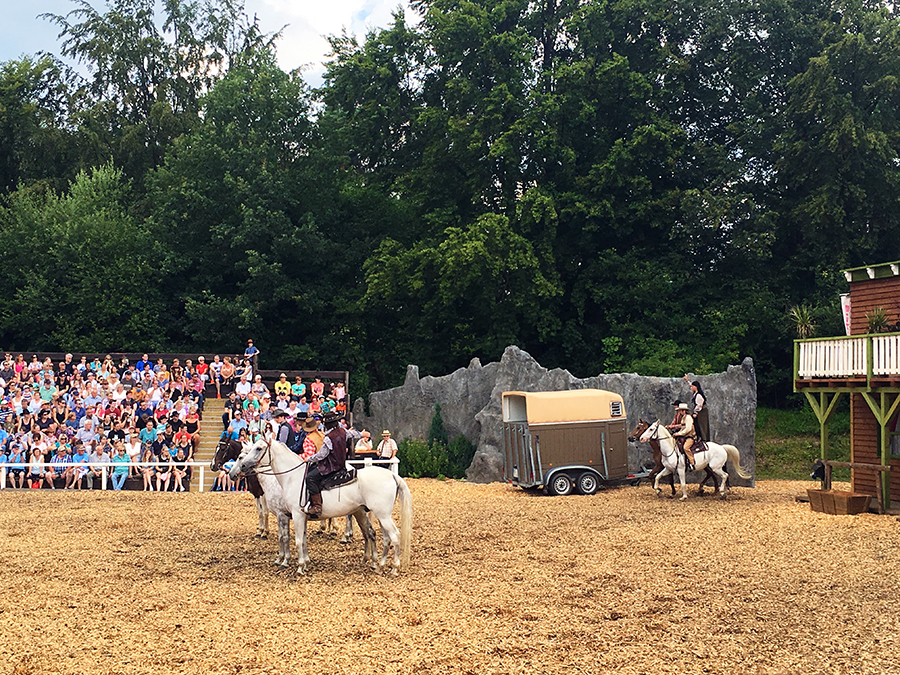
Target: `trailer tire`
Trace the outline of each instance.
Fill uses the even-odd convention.
[[[553,476],[547,488],[548,494],[556,496],[565,496],[571,494],[575,488],[571,477],[564,473],[558,473]]]
[[[599,482],[598,477],[594,472],[586,471],[578,477],[576,486],[579,493],[585,495],[592,495],[596,493],[599,487]]]

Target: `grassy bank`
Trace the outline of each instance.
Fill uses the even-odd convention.
[[[819,424],[811,408],[806,407],[796,410],[779,410],[764,408],[757,408],[756,431],[756,477],[760,479],[808,479],[811,465],[820,454]],[[849,461],[850,449],[850,416],[848,410],[837,410],[829,425],[829,459]],[[849,469],[834,469],[834,480],[849,480]]]

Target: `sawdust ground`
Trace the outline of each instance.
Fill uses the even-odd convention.
[[[890,515],[827,516],[793,500],[809,483],[764,481],[756,489],[734,488],[728,501],[693,497],[685,503],[655,497],[647,486],[606,489],[593,496],[545,497],[503,485],[411,480],[415,514],[412,568],[397,580],[378,576],[362,565],[359,541],[349,547],[327,537],[311,536],[312,572],[304,577],[275,568],[274,518],[269,541],[252,540],[256,518],[249,495],[2,491],[0,505],[0,673],[32,674],[291,673],[391,674],[466,673],[900,673],[900,523]]]

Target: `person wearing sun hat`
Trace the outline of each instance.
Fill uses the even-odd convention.
[[[397,444],[391,437],[391,432],[388,430],[383,430],[382,435],[382,439],[377,448],[377,454],[380,459],[393,459],[396,455],[398,448]]]
[[[287,376],[285,373],[281,373],[278,381],[274,385],[274,389],[276,396],[281,395],[290,396],[291,392],[291,383],[287,381]]]
[[[694,444],[696,437],[696,431],[693,417],[688,412],[688,405],[682,402],[679,406],[679,410],[683,411],[680,428],[672,434],[677,438],[683,438],[683,445],[682,449],[686,455],[688,471],[693,471],[694,460],[694,456],[691,449]]]

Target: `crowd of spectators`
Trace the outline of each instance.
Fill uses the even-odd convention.
[[[121,489],[128,476],[142,477],[145,490],[182,491],[198,441],[205,395],[220,395],[224,380],[222,373],[226,362],[233,367],[231,379],[253,376],[249,357],[234,367],[230,357],[207,364],[203,355],[194,360],[151,361],[146,354],[136,363],[111,358],[74,360],[70,353],[57,363],[32,356],[30,361],[7,352],[0,366],[0,463],[8,463],[7,482],[9,487],[91,489],[106,467],[113,489]],[[147,462],[147,467],[129,466],[134,462]]]
[[[344,382],[323,383],[319,377],[308,383],[298,376],[291,382],[285,373],[281,373],[271,391],[259,375],[253,376],[245,372],[236,376],[232,384],[222,383],[218,391],[222,391],[226,398],[222,418],[223,435],[238,441],[255,441],[266,429],[267,423],[274,420],[280,411],[284,411],[286,420],[294,432],[292,438],[301,438],[305,435],[304,424],[308,425],[314,421],[317,426],[325,416],[334,413],[345,415],[347,406]],[[229,467],[225,466],[218,477],[214,490],[240,489],[227,477]],[[341,422],[346,428],[346,416]]]

